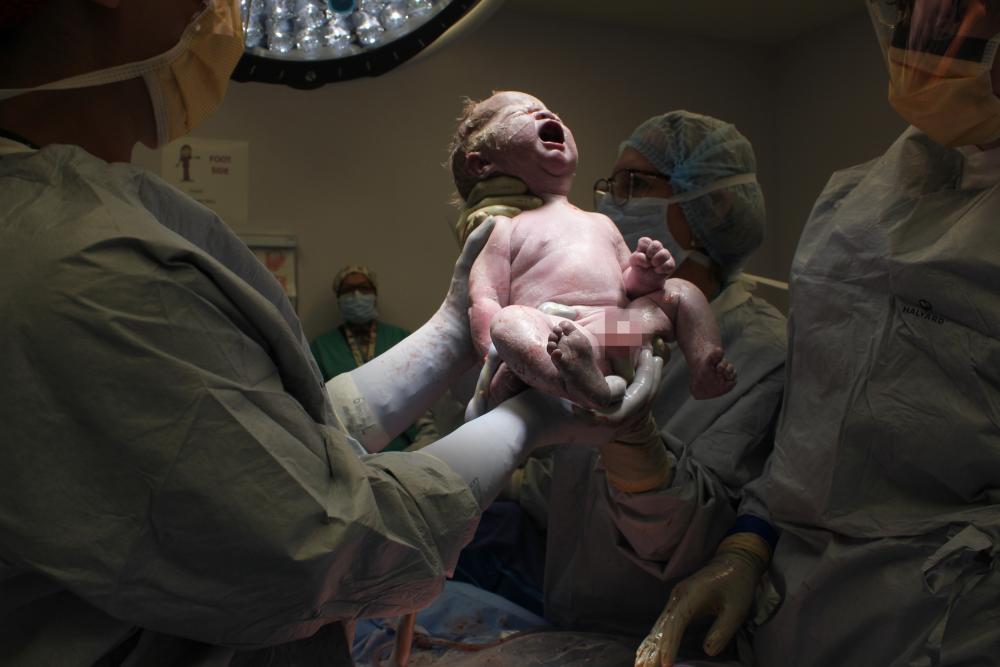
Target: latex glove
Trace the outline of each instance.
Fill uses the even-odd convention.
[[[605,410],[592,410],[581,407],[567,400],[551,396],[531,388],[506,401],[503,405],[520,403],[533,413],[541,433],[542,444],[583,444],[595,446],[615,440],[632,438],[644,432],[650,416],[649,411],[657,393],[662,373],[663,359],[652,354],[651,347],[646,345],[640,353],[633,381],[627,386],[621,402]]]
[[[491,216],[500,216],[513,217],[523,211],[540,207],[543,202],[541,198],[531,194],[523,181],[514,177],[501,175],[477,183],[473,188],[455,226],[456,236],[460,244],[464,244],[469,234]]]
[[[478,361],[470,334],[468,314],[469,308],[468,277],[474,261],[486,243],[494,226],[493,218],[485,221],[468,239],[456,263],[449,289],[442,304],[430,320],[402,341],[369,362],[350,372],[336,376],[325,384],[336,414],[344,428],[370,452],[380,451],[393,438],[414,423],[464,372]]]
[[[476,386],[472,397],[467,405],[465,413],[465,421],[470,421],[483,415],[488,411],[489,393],[489,388],[502,362],[495,346],[491,343],[478,377]]]
[[[469,313],[470,305],[468,282],[472,266],[489,239],[496,222],[492,217],[488,217],[470,234],[464,244],[454,269],[448,292],[439,310],[445,312],[461,333],[474,363],[481,361],[473,348],[469,332]]]
[[[640,429],[620,436],[616,441],[600,445],[601,455],[609,483],[618,490],[630,493],[640,493],[662,486],[670,478],[671,462],[654,419],[650,413]]]
[[[756,587],[769,562],[771,553],[769,544],[755,533],[735,533],[723,540],[713,558],[706,566],[675,586],[665,609],[648,635],[637,650],[635,667],[670,667],[674,665],[681,639],[689,622],[695,619],[715,615],[716,619],[707,634],[702,648],[710,656],[717,655],[728,643],[747,617],[754,599]]]
[[[509,399],[484,415],[467,423],[452,433],[420,451],[435,456],[444,461],[467,483],[482,508],[488,506],[499,494],[515,469],[524,464],[531,452],[539,446],[568,443],[595,446],[633,433],[645,423],[660,381],[663,361],[647,348],[641,352],[635,378],[626,388],[623,400],[611,409],[599,412],[582,408],[565,399],[551,396],[530,388]]]

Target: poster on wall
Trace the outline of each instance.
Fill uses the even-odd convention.
[[[229,141],[186,137],[164,147],[161,151],[161,175],[165,180],[214,211],[231,227],[237,228],[246,224],[248,208],[249,158],[249,143],[245,141]]]
[[[297,240],[295,236],[287,235],[259,234],[240,234],[243,240],[258,259],[271,273],[282,286],[293,307],[297,311]]]

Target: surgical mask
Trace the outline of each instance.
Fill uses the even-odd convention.
[[[156,146],[162,146],[187,134],[215,112],[223,101],[230,76],[243,52],[242,24],[237,0],[209,0],[203,9],[186,28],[179,42],[167,52],[143,61],[121,65],[26,89],[0,89],[0,100],[38,91],[77,89],[98,86],[142,77],[145,81],[152,105],[157,129]]]
[[[598,202],[598,212],[608,216],[619,229],[629,250],[634,251],[640,238],[648,237],[661,242],[673,257],[678,268],[687,258],[707,268],[711,264],[710,259],[699,250],[682,247],[671,233],[667,224],[667,212],[670,205],[675,202],[676,198],[665,199],[659,198],[634,198],[622,205],[616,205],[609,195]]]
[[[894,48],[889,50],[888,57],[891,78],[889,100],[894,109],[909,123],[919,128],[939,144],[950,147],[988,144],[1000,138],[1000,101],[992,89],[991,70],[998,44],[995,40],[990,43],[983,61],[977,62],[913,52]]]
[[[365,294],[356,291],[343,294],[338,297],[338,302],[340,311],[345,321],[352,324],[362,324],[373,321],[377,318],[378,314],[376,306],[376,298],[374,294]]]

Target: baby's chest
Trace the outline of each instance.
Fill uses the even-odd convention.
[[[584,216],[576,216],[569,220],[558,218],[529,218],[525,215],[523,220],[517,219],[511,238],[512,264],[520,263],[530,267],[542,259],[551,260],[555,263],[572,260],[576,258],[601,262],[611,259],[617,262],[616,247],[613,237],[602,226],[593,223]]]
[[[515,237],[512,244],[511,279],[533,289],[552,287],[563,293],[577,286],[588,291],[595,285],[614,287],[620,283],[621,269],[615,245],[608,235],[588,225],[579,225],[570,229],[538,226],[519,238]]]

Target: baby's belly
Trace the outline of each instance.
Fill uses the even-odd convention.
[[[534,262],[525,262],[525,267],[520,272],[516,262],[512,269],[510,303],[535,307],[547,301],[568,305],[618,306],[623,307],[628,303],[620,267],[616,258],[606,259],[590,257],[570,257],[550,254]]]

